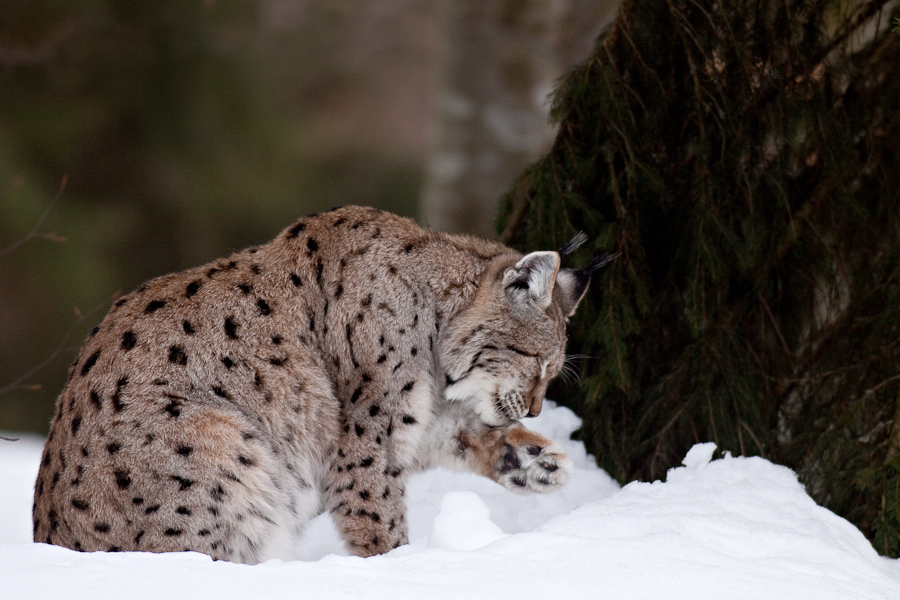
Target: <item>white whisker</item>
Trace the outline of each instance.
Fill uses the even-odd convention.
[[[567,384],[574,385],[578,383],[580,379],[580,376],[577,370],[573,365],[568,363],[564,363],[561,369],[559,374]]]

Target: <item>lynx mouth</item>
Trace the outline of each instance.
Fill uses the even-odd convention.
[[[506,402],[504,402],[500,396],[495,396],[494,401],[494,410],[498,415],[511,421],[519,420],[527,416],[527,409],[523,407],[517,407],[513,404]]]

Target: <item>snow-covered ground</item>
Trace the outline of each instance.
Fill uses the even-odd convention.
[[[812,502],[791,471],[758,458],[722,458],[710,461],[716,449],[710,443],[693,447],[682,466],[669,472],[666,483],[633,483],[621,488],[593,464],[580,442],[563,442],[576,464],[576,475],[563,491],[545,496],[518,496],[483,478],[438,470],[417,476],[407,488],[411,543],[382,556],[365,559],[347,556],[328,517],[315,519],[303,543],[304,561],[267,563],[253,566],[216,562],[202,554],[82,553],[30,542],[32,489],[42,447],[41,439],[25,438],[15,443],[0,440],[0,598],[89,598],[93,600],[126,598],[333,598],[352,597],[408,599],[463,598],[556,598],[770,600],[774,599],[851,600],[900,599],[900,562],[879,557],[855,527]],[[526,424],[560,441],[580,424],[575,414],[548,402],[542,415]]]

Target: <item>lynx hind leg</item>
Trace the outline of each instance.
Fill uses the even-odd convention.
[[[406,474],[401,467],[387,464],[384,454],[371,447],[345,451],[338,449],[331,467],[327,504],[337,527],[350,552],[363,557],[385,553],[408,542],[404,497]],[[344,444],[344,448],[354,448],[349,444]]]
[[[516,422],[504,428],[493,428],[485,432],[462,432],[457,439],[462,453],[472,469],[490,478],[516,493],[547,493],[555,491],[567,483],[574,472],[574,463],[556,442],[524,427],[521,423]]]

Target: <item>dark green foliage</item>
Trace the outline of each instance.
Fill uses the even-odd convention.
[[[881,552],[896,556],[900,550],[900,424],[894,426],[900,392],[900,166],[897,153],[900,134],[900,39],[888,30],[895,16],[879,13],[886,3],[737,1],[627,0],[610,29],[599,39],[594,56],[561,81],[552,112],[561,129],[551,153],[528,169],[503,202],[500,215],[504,240],[523,249],[558,247],[580,229],[592,239],[571,261],[588,261],[591,252],[620,251],[621,257],[597,276],[570,329],[570,354],[580,356],[580,382],[559,385],[548,394],[572,405],[584,418],[582,435],[602,466],[620,480],[662,478],[695,442],[712,441],[735,454],[764,456],[795,468],[815,499],[859,525]]]

